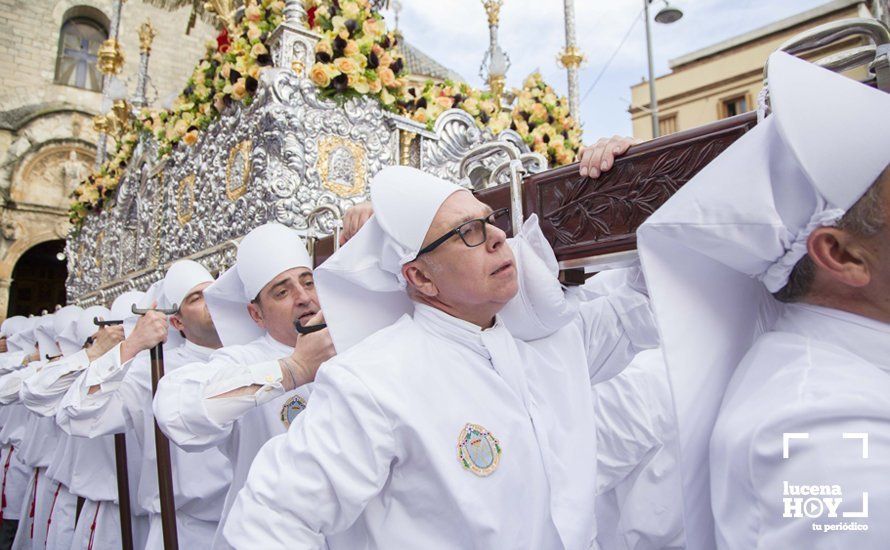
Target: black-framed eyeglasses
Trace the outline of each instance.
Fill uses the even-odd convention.
[[[466,246],[471,248],[482,245],[487,239],[487,233],[486,229],[488,225],[496,225],[497,220],[509,213],[509,208],[501,208],[484,217],[467,221],[449,231],[419,251],[415,259],[421,255],[430,252],[447,241],[455,235],[459,236]]]

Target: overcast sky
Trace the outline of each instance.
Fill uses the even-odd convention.
[[[575,0],[578,45],[589,58],[580,73],[581,117],[587,143],[602,135],[631,134],[630,118],[627,111],[630,101],[630,86],[641,81],[646,73],[645,31],[642,16],[643,0]],[[671,3],[684,11],[684,18],[670,25],[652,23],[656,77],[669,72],[668,60],[820,5],[828,0],[676,0]],[[474,86],[483,86],[478,69],[488,44],[487,22],[481,0],[401,0],[402,7],[399,17],[399,25],[407,41],[461,75]],[[566,94],[566,72],[557,65],[556,56],[564,45],[563,0],[504,0],[499,33],[500,43],[510,57],[512,65],[507,74],[508,86],[519,86],[527,74],[537,68],[561,94]],[[617,49],[614,60],[594,88],[588,93],[597,75]],[[662,0],[654,0],[653,13],[663,6]],[[391,10],[386,13],[389,25],[394,24]],[[618,51],[618,46],[626,34],[628,39]]]

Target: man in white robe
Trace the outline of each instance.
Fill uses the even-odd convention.
[[[36,529],[44,529],[46,540],[44,545],[48,548],[70,548],[74,530],[77,499],[69,490],[70,481],[66,480],[64,475],[59,475],[69,470],[64,458],[59,450],[67,447],[69,436],[56,428],[55,446],[49,457],[44,486],[51,492],[52,497],[45,516],[36,517]],[[54,343],[62,357],[48,363],[38,372],[23,380],[20,392],[22,404],[33,413],[42,417],[54,417],[59,397],[45,396],[39,390],[40,386],[38,379],[52,370],[83,348],[83,342],[78,342],[75,332],[76,324],[83,311],[79,306],[66,306],[55,312],[53,319]]]
[[[627,337],[652,322],[645,296],[631,294],[623,304],[602,300],[582,303],[554,333],[527,345],[510,334],[498,314],[518,292],[516,256],[505,243],[505,233],[493,225],[498,216],[464,189],[409,167],[387,167],[370,184],[374,215],[334,256],[316,270],[321,301],[338,354],[317,372],[301,368],[297,384],[316,380],[310,405],[284,437],[272,439],[260,452],[223,532],[234,547],[347,548],[595,548],[596,433],[590,382],[615,375],[600,369],[605,363],[626,365],[641,346]],[[546,244],[534,218],[523,225],[524,239]],[[563,291],[552,276],[552,288],[560,299]]]
[[[2,538],[0,538],[0,548],[10,549],[14,538],[32,471],[16,457],[24,436],[28,411],[19,403],[0,405],[0,415],[2,415],[2,428],[0,428],[0,446],[2,450],[0,457],[3,473],[0,479],[0,518],[2,518]],[[8,353],[4,354],[0,378],[23,366],[36,351],[34,342],[30,341],[35,318],[13,317],[2,323],[7,339]]]
[[[70,539],[71,548],[103,547],[120,544],[121,530],[113,436],[109,435],[96,439],[62,436],[49,454],[57,463],[50,466],[57,484],[53,500],[57,502],[63,485],[73,497],[83,499],[74,532],[47,530],[56,537],[59,545]],[[75,333],[67,338],[75,342],[93,342],[84,348],[40,368],[24,382],[22,393],[27,394],[31,409],[53,421],[60,433],[65,434],[64,429],[56,424],[56,414],[61,402],[72,383],[80,377],[91,362],[105,354],[122,340],[125,332],[125,326],[115,326],[98,329],[93,321],[96,316],[105,319],[123,317],[144,293],[130,292],[118,297],[112,305],[112,311],[90,308],[81,313],[75,327]],[[147,532],[147,511],[139,509],[135,500],[138,476],[129,477],[132,515],[131,520],[134,542],[141,547]],[[131,437],[127,446],[127,456],[129,467],[138,471],[142,452],[137,440]]]
[[[25,433],[16,454],[17,458],[32,470],[20,515],[20,520],[13,548],[35,548],[45,546],[46,531],[45,527],[55,488],[45,477],[46,470],[49,465],[53,450],[58,441],[60,432],[51,418],[44,417],[26,408]],[[23,381],[34,375],[49,362],[47,355],[57,361],[58,349],[54,341],[53,314],[46,314],[37,319],[34,324],[32,334],[40,359],[28,362],[26,366],[15,370],[0,378],[0,403],[5,405],[23,404],[20,393]]]
[[[230,461],[233,469],[233,479],[223,507],[221,527],[238,491],[242,486],[254,457],[262,445],[273,436],[284,433],[290,423],[305,406],[311,388],[293,386],[289,364],[318,365],[333,353],[326,330],[298,337],[294,324],[310,325],[318,322],[319,307],[315,293],[310,259],[303,241],[295,231],[282,225],[271,223],[256,228],[246,235],[239,245],[236,264],[205,289],[204,295],[212,320],[225,347],[211,354],[209,359],[181,367],[167,374],[160,382],[154,405],[154,412],[161,429],[177,445],[188,451],[199,452],[218,447]],[[218,530],[212,547],[226,547]]]
[[[151,312],[140,320],[126,340],[90,364],[84,374],[76,379],[61,404],[56,420],[72,435],[92,438],[115,433],[134,433],[143,451],[141,471],[129,473],[138,478],[137,503],[150,513],[150,526],[146,548],[163,548],[163,542],[152,403],[151,368],[149,357],[144,353],[165,337],[164,353],[166,375],[187,364],[204,361],[221,345],[204,301],[203,290],[214,281],[207,269],[194,261],[183,260],[172,265],[162,281],[146,299],[165,309],[178,305],[180,310],[169,318],[169,333],[167,321],[161,313]],[[231,465],[217,448],[190,454],[175,446],[171,446],[171,455],[178,541],[182,548],[208,548],[218,525],[225,495],[231,480]],[[170,341],[179,336],[179,346]]]
[[[890,210],[890,95],[778,52],[768,62],[769,115],[697,175],[648,220],[638,232],[640,252],[656,311],[677,408],[684,475],[684,502],[689,548],[749,549],[753,548],[886,549],[890,540],[890,483],[890,225],[886,224]]]

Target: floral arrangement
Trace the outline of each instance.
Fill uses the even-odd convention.
[[[351,98],[368,95],[378,100],[383,107],[431,127],[441,113],[451,108],[463,109],[472,116],[478,125],[496,134],[508,128],[514,129],[533,150],[545,156],[552,166],[573,163],[580,147],[580,126],[570,117],[567,99],[559,97],[538,73],[530,74],[521,88],[510,91],[515,100],[510,110],[501,109],[489,92],[477,90],[464,83],[428,81],[421,90],[406,87],[404,61],[396,51],[397,36],[387,31],[381,15],[365,0],[305,0],[308,27],[322,36],[315,49],[315,62],[308,75],[323,96],[341,103]],[[168,155],[179,142],[189,147],[197,142],[200,134],[234,101],[250,106],[258,87],[260,72],[272,63],[267,37],[283,20],[284,0],[247,0],[242,17],[230,28],[223,28],[216,40],[208,42],[205,53],[170,109],[158,110],[143,109],[116,137],[115,151],[108,160],[74,190],[68,217],[77,230],[90,212],[101,211],[114,197],[121,178],[140,136],[150,133],[157,141],[159,158]]]
[[[272,65],[272,59],[266,41],[268,36],[283,20],[284,1],[280,0],[250,0],[246,4],[243,16],[231,32],[224,28],[215,41],[208,42],[206,54],[197,64],[182,93],[178,96],[169,110],[151,111],[144,110],[139,116],[145,128],[153,133],[159,144],[159,156],[167,155],[180,140],[188,146],[197,142],[199,133],[210,125],[229,104],[236,101],[242,102],[245,106],[250,104],[258,87],[260,71],[265,67]]]
[[[75,188],[72,194],[73,201],[69,211],[69,220],[78,228],[89,212],[101,210],[107,201],[113,198],[121,176],[132,154],[139,137],[138,131],[130,130],[117,140],[114,154],[92,174]]]
[[[273,64],[266,41],[268,36],[283,20],[284,1],[280,0],[247,0],[242,19],[231,29],[223,28],[217,38],[208,42],[206,52],[193,71],[184,89],[174,101],[171,109],[155,110],[143,109],[125,132],[117,140],[114,153],[99,169],[80,184],[73,193],[73,201],[69,211],[69,219],[77,229],[90,211],[100,211],[114,196],[122,174],[141,134],[150,133],[157,141],[159,158],[168,155],[179,141],[190,146],[196,143],[200,132],[208,127],[230,103],[237,101],[249,106],[258,86],[260,70]]]
[[[479,127],[491,130],[495,135],[508,128],[517,132],[532,149],[546,157],[551,166],[568,164],[575,161],[580,145],[581,129],[570,115],[568,102],[565,98],[557,96],[553,89],[543,81],[540,73],[535,72],[525,79],[522,89],[515,89],[510,92],[516,98],[510,110],[498,109],[490,92],[477,90],[464,83],[445,82],[441,84],[428,81],[422,90],[409,89],[404,99],[398,103],[402,113],[418,122],[425,124],[430,129],[438,116],[447,109],[454,108],[463,109],[473,117]]]
[[[382,16],[365,0],[306,0],[307,22],[310,29],[322,36],[315,48],[315,62],[309,71],[309,77],[318,88],[322,96],[341,103],[351,98],[368,95],[378,100],[385,109],[396,111],[396,101],[404,94],[405,81],[402,77],[405,70],[404,61],[395,51],[398,39],[395,34],[387,31]]]
[[[532,149],[546,157],[550,165],[557,166],[574,162],[581,145],[581,127],[571,116],[567,98],[557,96],[553,89],[543,81],[540,73],[536,72],[527,77],[522,88],[513,92],[516,98],[511,114],[510,128],[516,131]]]
[[[495,119],[501,119],[496,122],[503,130],[509,123],[509,117],[498,110],[494,99],[489,92],[475,89],[464,83],[455,83],[447,79],[444,83],[426,82],[422,90],[410,88],[399,103],[401,111],[414,120],[427,125],[428,129],[432,129],[433,124],[440,114],[448,109],[455,108],[464,110],[474,118],[480,127],[490,127]]]

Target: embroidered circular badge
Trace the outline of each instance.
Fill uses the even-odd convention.
[[[501,453],[501,448],[498,439],[483,427],[477,424],[467,423],[461,431],[458,440],[458,459],[464,468],[479,476],[488,476],[497,469]]]
[[[281,420],[285,427],[288,428],[297,415],[305,409],[306,403],[302,397],[298,395],[295,395],[287,400],[282,407],[281,414]]]

